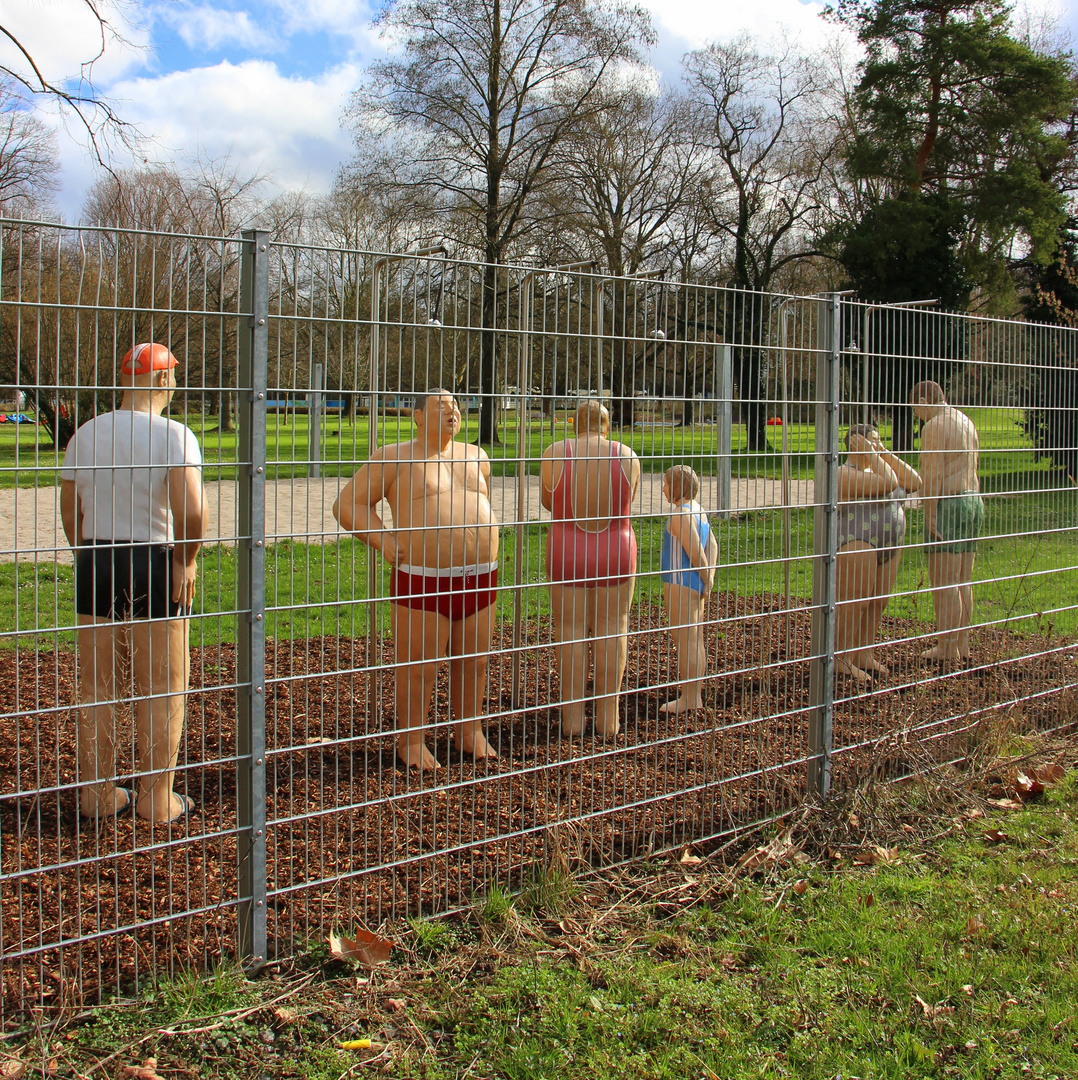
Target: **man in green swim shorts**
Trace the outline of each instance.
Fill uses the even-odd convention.
[[[965,414],[947,403],[942,389],[936,382],[926,381],[915,385],[910,397],[914,415],[925,422],[921,433],[920,468],[925,516],[925,550],[931,584],[938,635],[937,645],[923,653],[924,658],[944,661],[965,660],[970,656],[969,628],[972,616],[972,582],[977,540],[983,527],[985,513],[978,480],[979,439],[974,424]]]

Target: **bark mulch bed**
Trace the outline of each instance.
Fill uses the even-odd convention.
[[[780,597],[712,596],[707,648],[712,679],[709,707],[683,717],[662,716],[658,706],[673,696],[673,652],[658,609],[635,607],[618,738],[560,738],[557,678],[547,632],[525,625],[522,702],[513,709],[511,630],[500,629],[491,658],[488,733],[500,756],[489,764],[451,758],[446,667],[442,665],[432,720],[441,724],[428,740],[444,767],[435,778],[410,776],[394,761],[392,647],[384,641],[375,679],[365,675],[367,641],[342,637],[269,642],[267,691],[269,953],[281,956],[338,928],[463,906],[494,882],[510,888],[551,864],[595,868],[788,813],[805,796],[810,680],[809,654],[810,614],[805,609],[782,614]],[[235,647],[223,645],[193,653],[191,698],[177,787],[197,803],[192,816],[164,830],[123,815],[98,827],[78,821],[74,785],[74,655],[70,652],[0,652],[0,841],[2,965],[0,1019],[34,1003],[48,1010],[81,1006],[160,974],[208,966],[237,952],[238,872]],[[939,677],[916,658],[926,642],[900,640],[879,650],[893,672],[865,690],[840,677],[835,686],[833,776],[840,788],[871,764],[894,776],[963,754],[979,717],[1020,709],[1025,724],[1047,730],[1074,707],[1073,692],[1029,696],[1076,682],[1075,647],[1041,655],[1033,642],[984,629],[974,635],[976,666]],[[891,641],[928,631],[885,619],[882,638]],[[133,769],[129,736],[117,770],[122,777]],[[878,742],[887,739],[888,750],[880,767]]]

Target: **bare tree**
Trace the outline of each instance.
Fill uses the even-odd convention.
[[[54,134],[29,112],[9,79],[0,79],[0,206],[8,213],[29,214],[41,208],[58,188],[57,174],[59,170]]]
[[[745,36],[728,43],[711,45],[686,57],[686,78],[714,157],[713,179],[706,203],[712,229],[727,239],[731,265],[729,284],[750,292],[769,290],[776,276],[788,265],[816,254],[815,219],[824,196],[823,171],[835,152],[834,126],[822,108],[825,83],[819,62],[786,47],[773,56],[762,52]],[[750,449],[766,446],[762,339],[766,305],[746,294],[743,304],[730,306],[726,340],[737,342],[736,369]]]
[[[563,142],[555,154],[553,169],[556,178],[546,199],[553,200],[549,217],[557,223],[556,234],[576,244],[575,258],[590,253],[614,277],[609,368],[614,422],[631,423],[637,370],[648,348],[638,348],[636,329],[631,325],[640,311],[635,290],[624,279],[648,266],[655,267],[669,261],[676,237],[672,222],[692,193],[705,168],[705,156],[688,101],[675,93],[658,97],[646,89],[625,85],[603,87],[603,100]]]
[[[446,0],[438,5],[422,0],[401,0],[388,8],[379,23],[401,41],[403,57],[372,64],[370,84],[354,96],[348,119],[358,128],[371,121],[382,135],[393,132],[392,152],[413,163],[407,186],[437,193],[447,210],[463,209],[477,225],[484,271],[478,371],[469,371],[481,395],[480,441],[495,442],[496,321],[500,264],[527,221],[523,213],[550,164],[552,152],[568,131],[597,106],[595,91],[606,73],[620,63],[636,61],[639,49],[651,42],[650,24],[642,9],[588,0],[546,0],[539,4],[515,0]]]
[[[94,155],[101,164],[108,168],[109,144],[114,140],[127,147],[140,142],[140,135],[132,125],[122,119],[109,102],[97,92],[93,80],[94,68],[108,49],[130,44],[121,32],[121,13],[128,0],[81,0],[80,4],[90,15],[94,31],[87,45],[77,76],[56,79],[45,73],[34,53],[32,45],[16,35],[8,25],[0,21],[0,34],[14,48],[9,63],[0,63],[0,77],[11,80],[29,99],[52,101],[58,106],[62,115],[73,119],[84,132]]]

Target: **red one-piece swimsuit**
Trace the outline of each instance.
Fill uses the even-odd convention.
[[[548,580],[553,583],[587,588],[623,584],[635,574],[637,559],[637,540],[630,521],[632,487],[623,467],[618,444],[611,443],[611,505],[608,525],[600,531],[589,531],[579,527],[572,506],[572,440],[565,440],[562,473],[552,492],[551,507],[553,520],[547,537],[546,560]]]

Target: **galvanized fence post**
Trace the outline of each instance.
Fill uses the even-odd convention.
[[[820,338],[817,356],[816,391],[814,497],[814,551],[813,568],[807,785],[810,795],[825,796],[830,791],[834,684],[837,541],[838,462],[841,303],[840,294],[832,294],[821,301]]]
[[[266,429],[268,378],[268,231],[250,230],[242,233],[240,316],[238,332],[238,493],[239,528],[237,540],[237,740],[239,956],[250,970],[264,965],[267,953],[266,776],[265,750],[266,746],[265,511]]]

